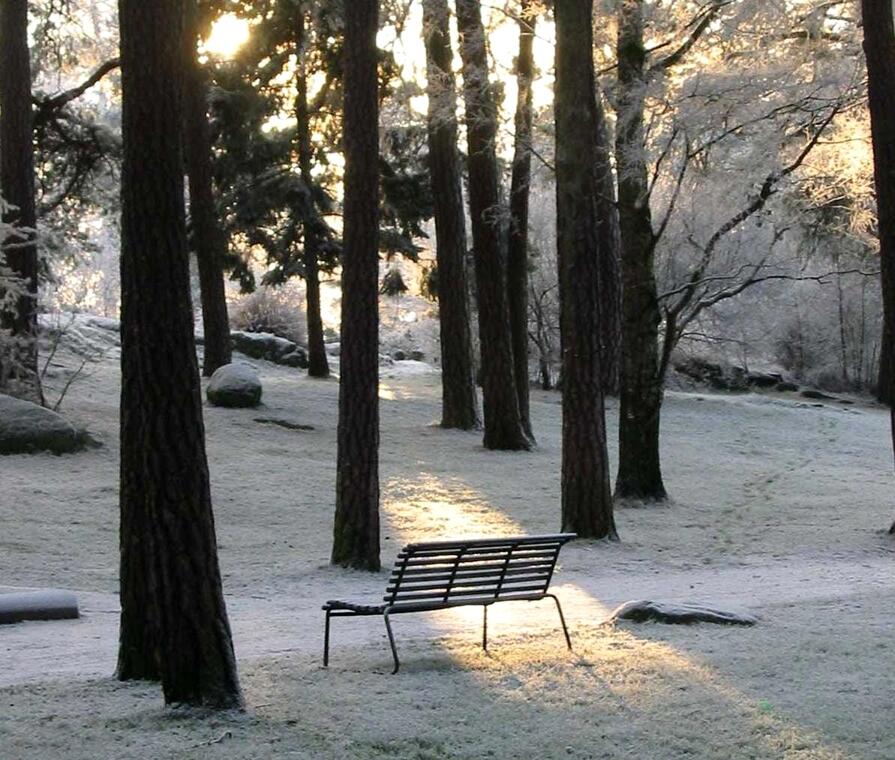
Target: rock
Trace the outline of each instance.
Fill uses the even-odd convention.
[[[835,397],[824,393],[823,392],[811,389],[808,389],[801,391],[800,395],[805,398],[816,400],[839,400]]]
[[[77,599],[72,592],[48,589],[36,591],[8,593],[0,593],[0,624],[8,624],[31,620],[46,620],[73,619],[79,617]]]
[[[85,431],[76,428],[59,414],[36,404],[9,396],[0,395],[0,454],[14,454],[47,451],[57,454],[69,453],[82,449],[91,442]]]
[[[751,626],[758,622],[757,618],[748,614],[721,610],[705,606],[692,604],[673,604],[643,600],[625,602],[613,611],[607,622],[611,623],[620,620],[629,620],[633,622],[653,621],[671,624],[688,624],[702,622],[718,624]]]
[[[392,358],[397,361],[402,361],[408,359],[407,354],[401,350],[397,350],[392,353]]]
[[[740,367],[724,366],[696,357],[690,357],[675,364],[674,369],[681,374],[699,383],[705,384],[717,390],[736,391],[747,390],[749,386],[745,372]]]
[[[260,402],[262,394],[262,384],[256,371],[249,365],[242,363],[232,363],[221,367],[214,372],[209,382],[206,392],[207,400],[215,406],[241,408],[257,406]]]
[[[259,359],[268,359],[278,355],[282,355],[292,350],[296,346],[292,342],[278,337],[270,333],[254,333],[239,331],[231,331],[231,340],[233,349],[249,357]]]
[[[746,381],[750,386],[760,388],[772,388],[783,382],[782,376],[777,373],[751,372],[746,374]]]
[[[799,390],[799,386],[797,384],[789,382],[779,382],[775,387],[776,390],[780,392],[796,392]]]
[[[415,350],[410,352],[409,359],[416,361],[420,361],[420,362],[424,360],[425,356],[424,352],[419,350]]]
[[[297,368],[307,368],[309,364],[307,354],[301,347],[296,347],[294,350],[280,357],[277,363],[286,366]]]

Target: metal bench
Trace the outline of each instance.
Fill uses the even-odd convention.
[[[559,599],[548,591],[560,550],[564,544],[576,537],[575,533],[410,543],[398,555],[381,605],[365,605],[333,600],[321,607],[325,612],[324,667],[329,663],[330,621],[332,617],[383,616],[394,661],[393,673],[397,673],[400,665],[390,620],[390,615],[439,610],[462,606],[475,605],[484,607],[482,647],[487,650],[487,614],[489,605],[504,601],[535,601],[550,597],[556,603],[567,645],[571,650],[571,642]]]

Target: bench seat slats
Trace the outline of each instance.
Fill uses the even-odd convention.
[[[515,560],[511,558],[509,564],[504,560],[485,563],[463,563],[456,566],[456,575],[486,573],[495,570],[499,571],[506,565],[509,570],[544,567],[553,567],[555,557],[550,557],[533,560]],[[402,568],[398,566],[392,570],[392,576],[390,582],[399,578],[408,578],[444,574],[450,575],[454,568],[454,563],[446,563],[432,566],[418,566]]]
[[[448,584],[441,582],[439,583],[405,584],[387,587],[386,591],[389,595],[384,598],[390,599],[393,592],[398,591],[397,598],[402,598],[405,593],[432,590],[441,590],[442,594],[447,593]],[[487,589],[496,590],[501,581],[500,575],[473,579],[467,578],[456,580],[450,585],[451,589],[458,588],[481,587]],[[548,572],[534,575],[510,576],[504,578],[502,588],[510,589],[510,584],[541,582],[546,582],[550,576]]]
[[[514,553],[521,555],[546,551],[554,551],[562,545],[557,542],[550,543],[546,542],[542,544],[524,545],[508,544],[477,548],[473,547],[456,547],[452,549],[414,550],[404,549],[397,555],[399,560],[407,556],[420,557],[431,557],[442,556],[453,557],[461,554],[465,556],[478,556],[485,557],[491,555],[501,555],[513,549]]]
[[[470,547],[481,547],[493,545],[505,545],[509,544],[520,545],[535,543],[559,543],[563,544],[575,538],[577,534],[571,533],[523,536],[479,538],[424,542],[418,542],[407,544],[407,549],[453,548],[459,545]]]
[[[455,573],[449,569],[439,568],[428,571],[419,570],[415,572],[407,571],[403,574],[395,573],[388,579],[389,587],[399,582],[403,585],[426,582],[447,581],[453,578],[459,579],[476,578],[497,578],[503,573],[504,563],[500,563],[492,566],[477,568],[458,568]],[[507,577],[517,575],[535,573],[548,572],[553,568],[554,562],[546,561],[534,564],[521,564],[508,566],[505,573]]]
[[[508,598],[514,592],[546,592],[546,582],[535,585],[507,586],[502,587],[498,595],[496,587],[489,591],[477,588],[473,589],[450,590],[447,594],[443,591],[430,591],[418,593],[401,593],[394,598],[394,603],[419,601],[429,599],[444,599],[446,595],[449,600],[461,597],[473,597],[473,596],[498,599]],[[392,601],[392,595],[384,596],[385,601]]]
[[[395,570],[399,570],[400,566],[413,567],[440,565],[465,565],[482,561],[482,557],[478,555],[465,555],[461,554],[452,556],[422,557],[417,557],[413,555],[408,558],[398,560]],[[512,552],[511,561],[552,559],[558,554],[559,546],[551,550],[545,550],[529,553]],[[504,559],[510,553],[508,549],[499,554],[488,556],[489,560]]]

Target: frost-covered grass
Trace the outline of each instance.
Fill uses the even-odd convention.
[[[335,620],[331,669],[321,669],[322,603],[327,598],[377,599],[386,578],[328,567],[333,495],[337,384],[260,362],[267,408],[257,411],[205,408],[222,570],[249,712],[240,716],[163,709],[158,687],[112,681],[117,633],[117,375],[113,351],[68,393],[64,410],[103,439],[105,447],[69,457],[3,457],[0,508],[0,584],[12,587],[56,586],[77,590],[85,615],[81,620],[0,627],[0,757],[7,758],[265,758],[717,758],[893,758],[895,747],[890,725],[895,709],[893,630],[895,623],[895,542],[882,532],[894,514],[886,413],[870,406],[818,408],[778,397],[671,394],[663,418],[666,479],[674,500],[668,505],[619,508],[620,544],[578,542],[564,549],[555,583],[569,620],[576,652],[567,653],[550,603],[497,605],[489,616],[491,655],[479,649],[480,609],[405,616],[395,622],[403,670],[393,677],[379,619]],[[403,370],[400,362],[383,374],[382,393],[383,562],[387,565],[404,540],[443,536],[557,530],[559,509],[559,397],[535,391],[532,408],[539,447],[531,454],[485,452],[478,434],[443,431],[435,426],[439,410],[438,375]],[[614,605],[631,598],[706,602],[756,613],[762,622],[752,629],[624,624],[613,630],[599,625]],[[278,417],[315,428],[309,432],[256,423],[254,417]],[[609,424],[615,430],[615,405],[610,401]],[[62,350],[59,364],[76,361]]]

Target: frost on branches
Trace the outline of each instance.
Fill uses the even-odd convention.
[[[35,335],[16,334],[13,328],[22,298],[30,298],[27,283],[10,268],[7,262],[6,252],[16,246],[27,242],[29,233],[25,230],[0,221],[0,301],[0,392],[22,398],[40,401],[39,380],[23,359],[34,351]],[[0,219],[5,218],[10,206],[0,197]]]

